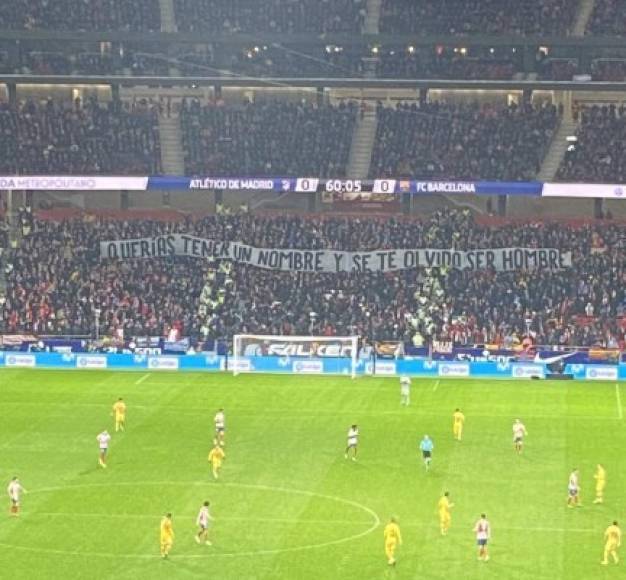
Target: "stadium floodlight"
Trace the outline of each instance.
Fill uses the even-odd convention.
[[[357,375],[359,336],[301,336],[279,335],[257,335],[239,334],[234,336],[232,356],[229,366],[234,375],[244,372],[271,372],[272,368],[281,372],[290,372],[298,374],[349,374],[353,379]],[[272,357],[276,357],[276,362],[274,366]]]

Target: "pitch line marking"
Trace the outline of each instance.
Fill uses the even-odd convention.
[[[315,413],[307,412],[295,412],[290,407],[278,410],[264,410],[265,415],[281,415],[282,420],[302,420],[302,418],[318,418],[322,416],[330,417],[346,415],[354,416],[354,411],[320,411]],[[557,419],[562,420],[585,420],[596,421],[618,420],[615,416],[578,414],[572,415],[542,414],[533,414],[533,418],[545,420]],[[22,405],[60,407],[96,407],[101,408],[109,403],[93,403],[69,402],[57,403],[25,402],[10,401],[1,403],[5,405],[24,406]],[[182,414],[195,415],[201,414],[206,415],[206,410],[193,407],[170,405],[166,410]],[[359,412],[362,415],[375,416],[406,415],[401,411],[378,411],[367,410]],[[513,417],[510,413],[473,413],[472,417],[493,419]],[[416,409],[416,414],[421,417],[447,417],[448,413],[423,412]],[[158,404],[139,405],[133,404],[132,409],[156,409],[162,407]],[[237,414],[241,417],[258,417],[258,413],[246,411]]]
[[[150,375],[149,374],[145,374],[135,382],[135,385],[139,385],[140,384],[148,378],[149,378]]]
[[[617,403],[618,417],[621,420],[623,420],[623,409],[622,405],[621,398],[619,383],[615,383],[615,390]]]
[[[369,535],[379,527],[381,523],[379,516],[370,508],[355,501],[340,497],[310,491],[274,486],[225,482],[217,484],[206,481],[141,481],[139,482],[126,482],[83,484],[50,487],[37,490],[31,490],[30,494],[98,487],[130,486],[147,485],[176,485],[222,487],[235,487],[307,496],[307,497],[324,499],[351,506],[371,515],[372,523],[366,530],[353,535],[321,543],[286,548],[264,549],[251,551],[204,554],[177,554],[176,559],[189,559],[270,555],[303,551],[333,546],[350,542]],[[23,546],[0,542],[0,547],[36,553],[93,557],[137,559],[161,559],[159,554],[125,554],[71,550],[64,550]]]
[[[250,522],[273,523],[300,524],[304,525],[311,524],[330,524],[359,525],[369,525],[370,521],[365,521],[338,519],[312,519],[290,518],[255,517],[220,517],[213,520],[217,522]],[[158,521],[162,516],[162,514],[146,514],[126,513],[116,514],[110,513],[72,512],[34,512],[31,517],[36,517],[99,518],[124,519],[126,518],[139,519],[149,519],[153,521]],[[177,519],[194,519],[196,514],[177,514]],[[28,517],[29,513],[25,511],[24,516]]]
[[[441,380],[437,379],[433,387],[432,391],[434,392],[438,389],[440,381]]]

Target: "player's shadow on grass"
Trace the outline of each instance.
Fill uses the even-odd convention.
[[[107,473],[109,472],[109,468],[105,469],[99,466],[94,466],[96,467],[91,467],[78,472],[78,476],[87,476],[92,475],[98,473]]]
[[[382,579],[385,580],[392,580],[396,578],[397,578],[397,567],[395,566],[391,566],[387,565],[387,567],[384,571],[382,575]]]

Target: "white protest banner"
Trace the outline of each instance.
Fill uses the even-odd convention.
[[[558,270],[571,267],[571,253],[552,248],[498,248],[463,251],[451,249],[395,249],[349,252],[329,250],[304,250],[254,247],[234,241],[223,241],[208,239],[177,233],[148,238],[102,241],[100,245],[100,258],[115,260],[158,258],[180,256],[204,259],[224,259],[257,267],[285,271],[296,271],[317,273],[360,272],[387,272],[422,267],[445,267],[470,271],[485,270],[506,271],[529,270]]]

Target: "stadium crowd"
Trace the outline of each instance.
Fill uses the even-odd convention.
[[[179,30],[191,32],[280,32],[284,33],[305,32],[360,32],[366,14],[366,0],[267,0],[263,2],[252,0],[174,0],[175,11]]]
[[[239,106],[211,103],[203,105],[196,99],[185,99],[182,104],[180,117],[182,128],[186,170],[193,174],[219,171],[223,175],[289,175],[303,174],[344,177],[358,109],[353,102],[343,103],[336,106],[315,104],[306,102],[273,101],[253,103],[247,102]]]
[[[57,50],[53,44],[45,50],[35,49],[30,50],[27,45],[18,51],[0,51],[0,72],[10,74],[57,75],[124,75],[128,76],[145,75],[155,75],[168,76],[170,72],[170,65],[167,57],[160,55],[154,50],[151,54],[149,46],[143,46],[141,51],[130,48],[116,51],[108,49],[98,52],[94,47],[84,48],[77,48],[69,52]]]
[[[622,36],[626,28],[626,0],[595,0],[592,13],[587,25],[587,34],[604,35],[615,35]]]
[[[622,58],[617,59],[597,59],[592,62],[591,67],[593,79],[599,81],[622,81],[626,80],[626,59]]]
[[[352,100],[324,106],[312,102],[277,100],[228,104],[220,100],[203,103],[196,99],[183,99],[180,105],[166,101],[111,101],[103,104],[90,97],[84,100],[38,102],[30,99],[14,105],[0,102],[0,170],[8,174],[157,174],[162,170],[158,116],[180,110],[186,173],[190,174],[255,175],[259,176],[308,174],[326,177],[345,177],[353,133],[361,108]],[[427,103],[401,103],[394,107],[377,106],[378,125],[370,169],[370,177],[388,176],[467,180],[479,175],[486,180],[534,180],[562,111],[551,105],[519,105],[503,106],[432,101]],[[576,142],[571,144],[557,175],[560,181],[624,182],[626,175],[624,144],[626,140],[626,107],[617,105],[577,106],[573,115],[581,120]]]
[[[452,34],[518,34],[522,35],[545,34],[565,34],[571,25],[579,5],[579,1],[557,0],[526,0],[522,2],[512,0],[383,0],[380,25],[381,31],[389,33]]]
[[[0,170],[8,174],[61,174],[66,173],[89,174],[107,173],[150,174],[160,171],[160,149],[157,111],[146,102],[132,104],[116,100],[103,105],[94,98],[84,100],[56,102],[51,99],[42,104],[30,100],[14,105],[0,102],[0,131],[3,137],[0,141]]]
[[[484,179],[505,180],[533,180],[539,169],[545,152],[557,125],[560,114],[559,109],[551,105],[535,106],[528,104],[499,107],[494,105],[464,104],[446,104],[442,102],[431,102],[420,105],[400,103],[396,108],[378,106],[378,127],[370,171],[372,176],[390,175],[442,179],[474,179],[476,175]]]
[[[88,31],[95,30],[110,31],[114,30],[141,31],[160,31],[160,12],[158,0],[98,0],[94,1],[76,0],[13,0],[0,3],[0,29],[46,29]]]
[[[92,334],[96,316],[102,335],[166,335],[173,328],[192,338],[228,338],[239,332],[270,334],[360,334],[371,339],[404,340],[417,344],[434,339],[464,344],[496,343],[511,346],[530,334],[536,344],[624,346],[626,254],[622,244],[623,226],[606,224],[579,227],[548,223],[479,225],[467,211],[447,211],[421,221],[369,218],[266,216],[243,213],[173,221],[109,221],[95,217],[57,222],[37,219],[18,247],[7,255],[7,293],[1,316],[4,332]],[[462,271],[439,268],[380,273],[308,274],[273,271],[224,262],[199,262],[180,257],[122,261],[100,260],[98,241],[151,236],[168,232],[181,232],[264,247],[358,250],[418,247],[470,249],[492,247],[550,247],[572,252],[572,267],[558,271]]]
[[[353,34],[363,32],[367,13],[367,0],[271,0],[261,3],[250,0],[174,0],[174,25],[179,32],[214,33],[277,34],[274,42],[263,41],[249,46],[212,44],[208,38],[203,50],[197,51],[198,45],[157,44],[151,39],[132,42],[78,40],[69,44],[59,40],[43,41],[34,38],[0,41],[0,72],[34,74],[101,74],[150,75],[228,73],[277,76],[368,76],[410,78],[509,79],[516,75],[537,72],[544,79],[567,80],[574,74],[593,72],[593,80],[622,80],[624,65],[611,63],[622,58],[619,49],[603,54],[604,62],[590,71],[588,63],[580,71],[577,62],[580,55],[574,50],[535,71],[529,61],[524,62],[521,48],[513,43],[507,47],[488,47],[441,45],[422,47],[368,44],[365,40],[357,47],[353,42],[325,45],[321,36],[316,44],[282,44],[280,34]],[[563,35],[569,33],[581,0],[480,0],[382,0],[379,31],[384,34],[469,35]],[[0,4],[0,29],[17,30],[156,32],[162,30],[159,0],[100,0],[93,2],[81,0],[17,0]],[[626,5],[624,0],[597,0],[587,26],[587,34],[621,35],[626,25]]]
[[[580,4],[579,0],[528,0],[524,2],[513,0],[382,0],[380,27],[382,33],[457,34],[567,34]],[[253,0],[174,0],[175,23],[180,32],[237,33],[290,33],[309,32],[316,33],[361,32],[367,15],[367,0],[270,0],[260,3]],[[0,4],[0,27],[6,29],[45,29],[91,31],[158,31],[162,28],[159,0],[15,0]],[[624,28],[624,0],[597,0],[586,32],[594,34],[621,34]]]
[[[574,116],[581,120],[577,134],[577,141],[570,146],[558,172],[558,178],[563,181],[575,181],[609,183],[623,183],[626,178],[626,105],[595,105],[577,107],[574,111]]]
[[[456,49],[447,49],[441,46],[434,49],[417,49],[412,46],[410,51],[405,48],[382,51],[376,67],[376,76],[383,78],[423,78],[505,80],[513,78],[514,74],[522,69],[520,64],[507,56],[494,56],[490,54],[470,56],[461,53]]]
[[[512,79],[516,74],[536,73],[544,80],[571,80],[574,74],[591,73],[594,80],[620,80],[624,78],[625,61],[617,53],[611,58],[594,59],[588,70],[582,71],[577,57],[552,58],[538,51],[534,68],[524,61],[522,51],[515,47],[476,47],[462,48],[439,45],[428,47],[394,45],[374,47],[364,45],[344,46],[323,43],[307,46],[273,43],[241,46],[219,45],[210,43],[166,46],[148,42],[94,44],[90,43],[61,44],[57,42],[0,41],[0,73],[47,75],[118,75],[133,76],[144,75],[167,76],[230,76],[237,74],[266,77],[329,77],[427,78],[502,80]]]

